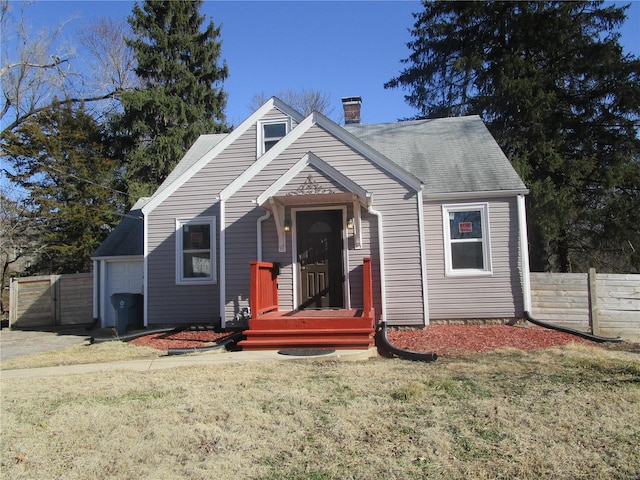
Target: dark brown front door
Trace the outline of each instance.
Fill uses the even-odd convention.
[[[342,229],[342,210],[323,210],[321,211],[308,211],[298,212],[296,217],[297,231],[297,258],[299,267],[300,289],[300,309],[316,309],[343,308],[344,304],[343,292]]]

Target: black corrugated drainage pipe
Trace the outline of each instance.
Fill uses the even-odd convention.
[[[526,320],[536,325],[546,328],[566,333],[580,337],[589,340],[601,343],[608,342],[613,342],[618,343],[623,341],[623,339],[619,337],[612,338],[610,337],[602,337],[590,334],[569,328],[555,325],[544,322],[536,319],[531,316],[530,312],[526,311],[524,313]]]
[[[113,341],[120,341],[127,342],[146,335],[161,333],[173,332],[177,329],[174,327],[169,328],[163,328],[147,330],[141,330],[130,334],[120,335],[115,335],[111,337],[90,337],[90,344],[99,343],[103,343]]]
[[[243,337],[243,332],[237,332],[230,335],[226,338],[222,340],[214,346],[207,347],[185,348],[172,348],[168,349],[167,354],[168,356],[175,355],[189,354],[196,353],[214,351],[220,349],[226,348],[230,345],[234,344]]]
[[[401,349],[391,344],[388,339],[387,334],[387,326],[386,322],[381,322],[376,331],[376,345],[380,353],[384,356],[391,357],[395,356],[400,358],[414,361],[431,362],[437,360],[437,353],[424,353]]]

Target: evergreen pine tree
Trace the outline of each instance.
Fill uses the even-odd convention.
[[[29,234],[38,234],[37,260],[32,266],[31,273],[68,273],[89,272],[91,268],[91,255],[119,220],[118,212],[123,209],[123,198],[113,188],[116,177],[116,162],[106,154],[104,132],[91,116],[87,114],[82,106],[74,107],[72,103],[61,104],[54,102],[51,106],[26,120],[13,132],[6,132],[3,138],[5,154],[13,164],[8,178],[27,192],[26,206],[31,220]]]
[[[220,61],[221,52],[220,29],[211,22],[202,30],[205,17],[198,14],[202,1],[166,1],[146,0],[141,6],[136,3],[129,21],[135,36],[127,42],[133,49],[137,64],[136,72],[141,84],[140,88],[122,95],[124,113],[118,121],[126,167],[126,178],[129,192],[134,196],[150,195],[165,178],[199,135],[227,131],[224,111],[227,96],[221,85],[228,75],[226,63]]]
[[[419,110],[421,118],[479,113],[531,191],[528,201],[531,266],[535,270],[582,271],[591,266],[610,271],[640,271],[640,140],[637,132],[640,115],[640,59],[623,53],[616,30],[625,19],[625,8],[612,5],[604,8],[601,1],[455,2],[425,2],[412,28],[411,54],[405,61],[407,68],[384,86],[388,88],[402,87],[408,90],[407,102]]]

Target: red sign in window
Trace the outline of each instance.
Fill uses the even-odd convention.
[[[203,239],[202,233],[200,232],[192,232],[191,235],[191,242],[194,244],[201,243]]]
[[[459,225],[459,233],[472,233],[472,228],[473,230],[472,223],[473,222],[460,222]]]

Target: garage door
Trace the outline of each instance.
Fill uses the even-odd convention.
[[[104,322],[103,326],[108,327],[115,325],[115,310],[111,303],[111,296],[116,293],[126,293],[143,294],[143,261],[124,261],[122,262],[106,262],[106,284],[105,309]]]

